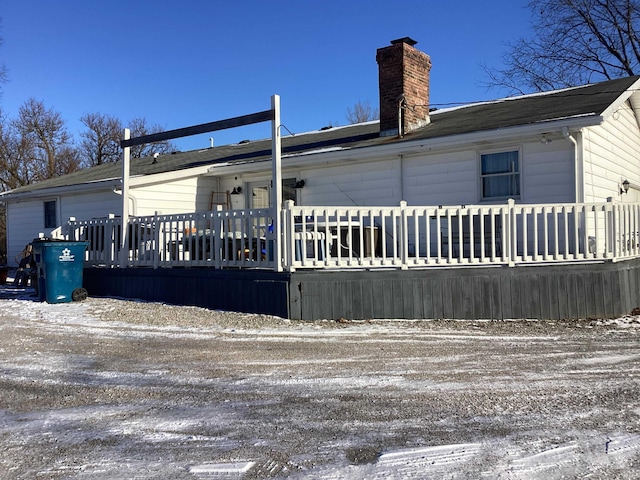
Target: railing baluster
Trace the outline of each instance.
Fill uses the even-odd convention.
[[[303,207],[292,205],[281,214],[269,209],[219,210],[198,213],[131,217],[128,225],[122,226],[120,218],[113,217],[91,220],[70,220],[64,234],[69,238],[89,241],[85,260],[91,265],[118,266],[122,260],[126,266],[150,266],[154,268],[186,266],[274,268],[275,262],[282,260],[282,269],[311,268],[408,268],[426,266],[496,264],[547,263],[557,261],[617,260],[640,256],[640,204],[618,204],[614,203],[518,205],[511,201],[502,206],[409,206],[404,203],[397,207]],[[278,239],[271,237],[269,226],[276,215],[282,215],[283,228]],[[128,232],[127,255],[120,257],[123,228]],[[281,241],[282,259],[274,259],[274,241]],[[294,218],[300,218],[296,233]]]

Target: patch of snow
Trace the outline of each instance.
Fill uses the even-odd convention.
[[[236,462],[226,464],[222,463],[206,464],[189,467],[189,471],[194,474],[199,475],[206,474],[211,475],[234,474],[243,474],[249,471],[257,462]]]

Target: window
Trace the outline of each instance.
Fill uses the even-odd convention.
[[[270,182],[268,183],[254,183],[249,185],[251,208],[266,208],[270,206],[271,194]],[[295,188],[296,180],[295,178],[282,179],[282,201],[292,200],[296,201],[296,192]]]
[[[57,210],[56,205],[56,201],[55,200],[49,201],[44,202],[44,228],[57,228],[58,226],[56,211]]]
[[[296,184],[296,179],[294,178],[282,179],[282,198],[283,202],[290,200],[293,200],[297,205],[297,198],[295,186]]]
[[[490,153],[481,155],[481,177],[482,199],[509,198],[515,198],[520,196],[520,176],[519,151],[510,151],[508,152]]]

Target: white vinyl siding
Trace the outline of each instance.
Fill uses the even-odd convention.
[[[320,168],[302,170],[296,176],[308,182],[299,192],[300,205],[398,205],[403,199],[411,205],[471,205],[481,201],[481,191],[479,154],[486,151],[466,150],[461,151],[402,157],[366,163],[347,163]],[[574,197],[573,145],[565,139],[559,139],[545,145],[537,141],[518,146],[508,145],[499,151],[519,150],[521,191],[519,202],[535,203],[572,202]],[[504,203],[507,199],[499,198],[490,203]]]
[[[59,219],[60,223],[66,223],[70,217],[74,217],[78,219],[87,219],[105,217],[110,214],[119,215],[121,211],[121,196],[116,194],[112,191],[101,191],[89,194],[62,196],[60,202],[61,218]]]
[[[49,237],[54,229],[68,221],[69,217],[75,217],[79,219],[88,219],[106,216],[111,213],[119,215],[121,197],[112,192],[104,190],[89,194],[62,196],[54,198],[48,197],[26,201],[7,203],[7,241],[8,259],[12,260],[24,247],[41,233]],[[45,227],[44,204],[49,201],[56,201],[57,226],[49,228]]]
[[[633,185],[640,185],[640,132],[637,119],[629,105],[625,103],[609,118],[600,126],[587,128],[583,133],[585,202],[599,202],[604,201],[608,198],[627,202],[640,201],[640,193],[635,188],[631,188],[628,194],[620,195],[618,186],[625,178]]]
[[[476,152],[471,150],[461,152],[437,154],[407,158],[403,162],[404,183],[403,187],[405,200],[411,205],[449,205],[472,204],[476,203],[478,199],[478,184],[476,160]]]
[[[400,171],[398,161],[378,161],[380,162],[335,165],[322,168],[303,170],[298,177],[306,180],[306,185],[299,193],[300,204],[309,205],[347,206],[370,205],[397,205],[402,200],[400,192]]]
[[[8,265],[12,267],[17,267],[14,258],[22,251],[26,244],[30,243],[40,232],[44,232],[43,215],[43,202],[41,201],[35,201],[16,203],[7,203],[7,257]]]
[[[524,144],[522,150],[522,159],[521,172],[522,188],[520,202],[525,203],[570,203],[575,201],[575,182],[574,149],[573,144],[562,138],[558,138],[547,144],[537,142]]]
[[[130,211],[131,215],[152,215],[158,212],[169,214],[184,213],[210,210],[211,192],[216,190],[217,181],[212,177],[192,177],[190,178],[132,188],[129,192],[134,199],[135,209]]]

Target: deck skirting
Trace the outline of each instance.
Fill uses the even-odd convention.
[[[518,267],[474,267],[454,269],[388,270],[372,271],[301,271],[280,273],[255,270],[217,270],[202,268],[168,269],[132,268],[84,268],[84,285],[92,296],[112,296],[251,313],[261,313],[302,320],[333,319],[518,319],[522,318],[556,320],[580,318],[612,318],[626,314],[640,305],[640,260],[635,259],[622,262]]]

